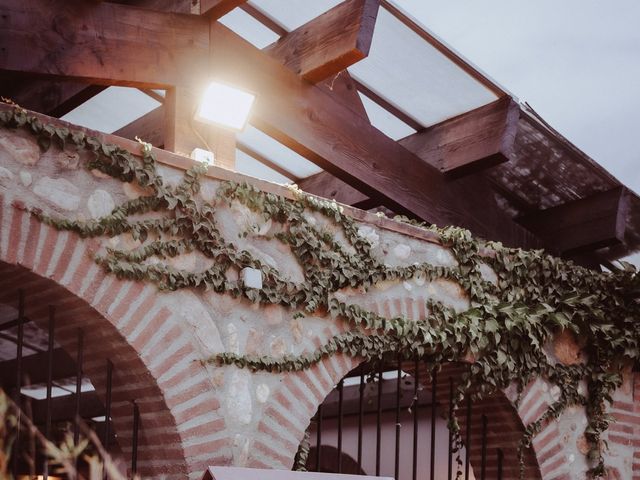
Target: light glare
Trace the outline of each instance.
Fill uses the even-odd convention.
[[[196,115],[196,120],[208,123],[218,124],[231,129],[239,131],[243,129],[247,121],[249,113],[255,99],[255,95],[228,85],[217,82],[212,82],[207,88],[204,94]]]

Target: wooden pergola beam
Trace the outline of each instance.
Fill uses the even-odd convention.
[[[512,151],[517,131],[520,112],[518,104],[508,95],[491,103],[442,122],[399,140],[400,144],[443,173],[459,175],[475,171],[507,161]]]
[[[352,111],[322,91],[302,79],[222,25],[216,23],[212,28],[212,65],[217,66],[216,75],[229,82],[257,93],[251,121],[253,125],[367,195],[380,196],[387,206],[395,211],[412,214],[427,221],[441,225],[458,225],[468,228],[478,235],[503,241],[509,245],[529,246],[538,245],[536,239],[499,209],[489,185],[482,179],[473,182],[448,182],[439,171],[414,154],[373,127],[364,118],[354,115]]]
[[[355,206],[369,200],[369,197],[345,182],[326,172],[321,172],[312,175],[297,182],[298,187],[305,192],[330,199],[334,199],[338,202],[347,205]]]
[[[549,248],[558,253],[573,253],[593,250],[622,243],[624,239],[628,206],[628,191],[623,187],[618,187],[613,189],[554,207],[532,213],[517,219],[520,223],[541,238]]]
[[[146,88],[163,88],[179,85],[191,85],[194,78],[205,78],[208,72],[209,34],[210,19],[194,15],[160,12],[118,4],[55,0],[7,0],[0,3],[0,70],[26,73],[104,85],[119,85]]]
[[[367,56],[370,48],[379,5],[379,0],[347,0],[286,35],[272,45],[266,48],[266,52],[306,80],[315,83],[335,75]]]

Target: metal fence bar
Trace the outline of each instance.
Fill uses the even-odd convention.
[[[376,460],[375,475],[380,477],[380,473],[381,441],[381,415],[382,411],[383,373],[383,362],[381,361],[379,365],[378,376],[377,408],[377,419],[376,442]]]
[[[395,476],[395,480],[399,479],[400,450],[400,430],[401,426],[400,422],[401,378],[401,355],[398,355],[397,364],[396,398],[396,417],[395,440],[395,466],[394,470]]]
[[[18,308],[16,354],[16,382],[14,398],[14,402],[19,408],[21,404],[22,368],[23,345],[24,335],[24,290],[20,289],[18,292]],[[21,409],[16,412],[16,428],[13,448],[12,463],[12,471],[14,478],[18,476],[18,452],[20,451]]]
[[[431,403],[431,428],[430,461],[430,480],[435,480],[435,453],[436,431],[436,425],[437,383],[437,372],[435,366],[432,370]]]
[[[503,463],[504,455],[502,449],[497,449],[497,458],[498,456],[497,463],[497,480],[502,480],[503,478]]]
[[[363,370],[360,375],[359,394],[358,421],[358,444],[357,459],[358,471],[362,471],[362,448],[363,430],[364,408],[364,391],[365,389],[364,374]]]
[[[47,440],[51,440],[52,416],[52,397],[53,377],[54,347],[55,325],[55,307],[51,305],[49,307],[48,334],[47,367],[46,405],[46,409],[45,430],[44,435]],[[43,476],[44,480],[49,479],[49,470],[48,462],[45,457],[43,469]]]
[[[137,472],[137,465],[138,443],[139,425],[140,415],[138,406],[134,401],[133,406],[133,425],[132,448],[131,472],[135,475]]]
[[[480,480],[486,480],[486,467],[487,445],[487,427],[488,421],[487,417],[484,413],[482,416],[482,426],[481,449],[481,469]]]
[[[320,472],[322,448],[322,404],[320,404],[318,408],[316,416],[317,416],[317,422],[316,443],[316,471]]]
[[[453,446],[453,436],[451,428],[449,426],[448,431],[448,455],[447,480],[452,480],[452,468]],[[449,421],[453,420],[453,379],[451,376],[449,379]]]
[[[343,437],[342,433],[343,427],[343,397],[344,383],[342,379],[338,384],[339,401],[338,402],[338,466],[338,473],[342,473],[342,447]]]
[[[470,463],[471,447],[471,423],[472,413],[471,396],[469,393],[467,399],[466,424],[466,428],[465,451],[466,452],[465,459],[465,480],[469,480]]]
[[[75,409],[74,416],[75,420],[74,425],[74,444],[77,445],[79,441],[81,412],[81,399],[82,387],[83,365],[83,349],[84,341],[82,329],[78,329],[77,336],[76,375],[76,379],[75,392],[76,396],[75,401]]]
[[[105,424],[103,444],[105,451],[108,452],[110,439],[110,422],[111,412],[112,390],[112,386],[113,364],[110,360],[107,360],[107,386],[106,391],[105,414]],[[103,476],[103,478],[107,479],[107,473],[105,469]]]
[[[417,480],[417,467],[418,433],[418,394],[420,362],[416,358],[414,368],[414,388],[413,411],[413,461],[412,480]]]

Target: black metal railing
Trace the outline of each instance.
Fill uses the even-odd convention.
[[[47,479],[50,473],[48,463],[43,453],[27,451],[27,443],[24,438],[24,421],[23,415],[28,416],[28,412],[33,412],[30,406],[31,400],[24,396],[24,388],[30,386],[31,373],[30,369],[46,370],[46,388],[44,426],[34,417],[29,417],[30,423],[36,425],[46,439],[55,443],[58,439],[54,433],[54,423],[60,419],[72,419],[71,426],[74,443],[78,445],[82,433],[81,429],[83,401],[82,387],[84,376],[83,368],[85,339],[83,330],[79,328],[77,332],[75,366],[75,389],[68,395],[75,395],[74,401],[65,403],[70,411],[61,413],[57,411],[54,419],[54,402],[53,389],[58,380],[55,369],[56,359],[55,337],[56,331],[56,317],[60,315],[52,304],[48,309],[47,344],[45,365],[30,363],[30,368],[25,368],[25,361],[30,359],[24,355],[24,347],[33,349],[33,346],[25,343],[25,325],[32,320],[25,316],[25,290],[18,290],[18,314],[17,319],[0,324],[0,330],[16,329],[15,337],[7,335],[2,336],[3,341],[15,342],[15,365],[12,360],[3,360],[15,366],[15,383],[11,382],[0,386],[8,394],[12,390],[11,398],[17,407],[16,413],[17,419],[11,456],[11,472],[15,479],[22,475],[37,474]],[[114,364],[108,359],[106,365],[106,391],[103,401],[103,409],[99,411],[91,410],[91,417],[104,415],[104,426],[100,438],[104,449],[108,451],[113,438],[111,413],[112,401]],[[136,474],[140,429],[140,414],[138,405],[134,402],[132,415],[133,421],[131,472]],[[22,461],[26,454],[35,456],[29,465]],[[62,428],[68,431],[68,426],[63,424]]]
[[[453,415],[455,378],[441,374],[443,383],[439,383],[438,374],[425,361],[401,362],[399,358],[393,365],[362,365],[339,382],[335,389],[319,407],[310,427],[314,434],[307,468],[311,471],[381,475],[394,475],[395,480],[404,480],[403,475],[415,480],[455,479],[460,469],[465,480],[471,478],[472,472],[477,480],[487,480],[488,463],[492,461],[494,478],[502,480],[504,455],[500,448],[489,449],[488,438],[489,416],[479,411],[475,415],[471,397],[466,398],[460,417],[464,420],[463,441],[464,449],[456,454],[452,432],[438,431],[438,409],[446,407],[449,418]],[[375,460],[366,462],[362,451],[373,451],[372,445],[364,446],[365,428],[372,439],[375,426]],[[436,447],[440,441],[447,445],[446,466],[442,463],[445,459],[438,457]],[[413,431],[402,437],[403,419],[412,423]],[[389,444],[394,440],[393,459],[383,448],[383,441]],[[480,425],[479,437],[473,437],[472,432],[474,418]],[[395,381],[383,380],[386,372],[395,372]],[[426,385],[420,385],[421,372],[428,372]],[[412,389],[402,388],[402,383],[412,379]],[[346,463],[355,465],[355,471],[343,471]],[[403,452],[411,452],[411,463],[406,462],[406,456]],[[411,438],[411,445],[402,445],[403,439]],[[402,458],[411,468],[401,469]],[[348,452],[355,453],[356,460],[348,459]],[[419,468],[419,464],[425,464],[428,457],[428,468]],[[403,367],[413,370],[410,374],[404,374]],[[345,444],[347,436],[355,445]],[[472,465],[472,450],[475,455],[476,464]],[[430,416],[424,415],[426,407],[430,409]],[[444,388],[446,393],[440,396],[439,388]],[[346,417],[352,417],[352,421],[346,422]],[[480,444],[472,445],[473,439]],[[388,417],[395,412],[393,419]],[[490,461],[489,455],[495,455]]]

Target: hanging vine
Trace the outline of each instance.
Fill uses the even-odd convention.
[[[162,289],[200,288],[247,298],[254,302],[292,307],[298,316],[322,310],[349,323],[351,329],[332,338],[314,352],[278,357],[221,353],[207,361],[263,371],[280,372],[305,370],[328,356],[340,353],[368,361],[400,356],[405,359],[426,358],[436,367],[471,357],[473,361],[454,395],[456,410],[467,393],[480,398],[515,384],[520,393],[533,378],[542,377],[559,388],[559,397],[539,419],[526,426],[520,446],[521,474],[524,470],[523,451],[548,421],[572,406],[585,406],[589,418],[585,434],[590,446],[591,477],[605,475],[601,436],[611,422],[604,409],[622,380],[622,369],[638,359],[639,324],[638,279],[635,269],[625,263],[620,271],[611,274],[592,271],[538,251],[524,251],[473,238],[468,231],[453,227],[441,229],[418,225],[438,235],[441,244],[452,252],[458,264],[451,268],[422,263],[403,267],[389,267],[374,257],[369,241],[359,234],[359,227],[337,204],[296,191],[295,200],[260,191],[245,183],[221,182],[214,202],[205,202],[197,195],[205,166],[197,165],[186,171],[178,187],[167,186],[157,171],[150,145],[141,142],[141,159],[123,149],[79,132],[44,124],[20,108],[0,110],[0,123],[6,128],[23,128],[33,133],[44,151],[54,144],[63,149],[72,147],[94,153],[84,166],[125,182],[133,182],[150,193],[117,206],[109,215],[95,220],[77,220],[51,217],[34,207],[29,212],[45,224],[86,237],[114,237],[127,232],[142,245],[130,250],[109,248],[95,260],[108,272],[129,280],[153,282]],[[461,314],[437,302],[427,302],[428,319],[414,322],[402,317],[387,318],[337,299],[335,292],[348,287],[368,288],[384,280],[407,280],[417,276],[429,281],[444,278],[457,282],[468,293],[472,306]],[[216,209],[238,201],[263,218],[283,226],[270,237],[288,245],[304,270],[304,281],[296,283],[284,278],[278,270],[224,239],[215,220]],[[582,340],[585,362],[566,366],[549,358],[544,349],[553,336],[566,328]],[[162,261],[189,252],[198,252],[210,260],[211,266],[200,273],[177,269]],[[249,267],[262,271],[262,288],[252,288],[227,273]],[[310,220],[308,212],[315,212],[341,230],[348,246]],[[497,284],[485,280],[480,272],[487,264],[497,273]],[[459,426],[455,417],[448,420],[460,446]],[[588,383],[586,395],[578,387],[583,379]],[[147,262],[152,256],[160,262]]]

